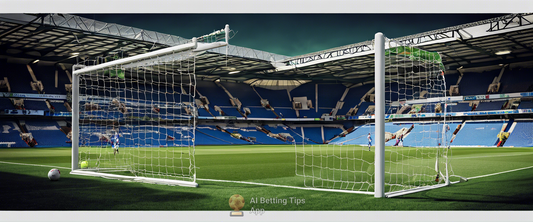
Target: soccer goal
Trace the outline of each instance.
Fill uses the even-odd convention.
[[[224,29],[193,39],[187,43],[121,59],[115,58],[101,59],[91,66],[79,65],[73,66],[72,123],[72,174],[94,176],[117,179],[162,184],[196,187],[195,144],[195,133],[197,114],[195,102],[196,86],[196,77],[195,72],[196,56],[207,50],[228,45],[229,33],[229,24]]]
[[[375,59],[375,113],[368,117],[369,123],[356,127],[352,132],[325,145],[308,145],[296,146],[296,174],[304,178],[304,185],[311,188],[336,190],[346,192],[369,194],[378,197],[391,197],[441,187],[460,181],[460,177],[454,176],[451,164],[451,151],[449,145],[451,134],[446,119],[446,85],[442,60],[438,52],[430,52],[389,39],[378,33],[374,41]]]

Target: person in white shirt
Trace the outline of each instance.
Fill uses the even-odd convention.
[[[368,141],[368,146],[370,152],[371,144],[372,140],[371,135],[369,132],[367,137]]]

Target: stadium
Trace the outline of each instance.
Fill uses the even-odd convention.
[[[266,211],[355,211],[532,210],[533,159],[533,13],[499,16],[479,21],[393,38],[384,35],[368,36],[370,40],[297,56],[286,56],[231,44],[239,34],[228,26],[206,27],[205,34],[191,39],[68,14],[0,14],[0,121],[2,128],[0,139],[0,169],[2,196],[1,210],[118,210],[221,211],[226,217],[235,205],[228,206],[228,198],[235,194],[243,195],[245,204],[234,208],[243,212]],[[51,182],[45,175],[52,167],[61,170],[61,180]],[[63,200],[50,204],[53,198]]]

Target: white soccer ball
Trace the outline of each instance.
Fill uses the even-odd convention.
[[[60,176],[60,171],[57,169],[51,169],[48,174],[48,178],[53,181],[55,181],[59,180]]]

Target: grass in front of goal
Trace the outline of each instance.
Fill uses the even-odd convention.
[[[533,192],[530,185],[533,181],[533,168],[474,179],[448,187],[387,199],[376,199],[369,195],[316,191],[248,184],[199,180],[199,188],[178,187],[128,182],[68,174],[70,166],[70,148],[0,148],[0,174],[2,178],[0,199],[9,200],[0,202],[0,210],[23,209],[128,210],[231,210],[226,202],[232,194],[242,194],[247,202],[242,210],[247,211],[253,207],[267,210],[507,210],[532,209]],[[242,146],[197,146],[196,151],[196,161],[198,178],[280,184],[303,187],[303,177],[295,176],[295,146],[244,145]],[[452,162],[454,174],[466,177],[473,177],[533,166],[533,148],[454,148]],[[250,203],[250,199],[255,197],[289,199],[288,205],[278,204]],[[47,179],[47,172],[53,167],[60,167],[62,174],[61,180],[53,183]],[[290,203],[291,199],[306,199],[304,204]]]

